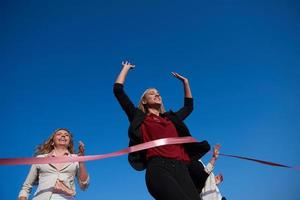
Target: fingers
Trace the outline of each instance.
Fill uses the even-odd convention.
[[[79,141],[79,145],[85,146],[83,145],[85,144],[81,141]]]
[[[136,66],[132,64],[128,61],[122,61],[122,66],[124,67],[128,67],[133,68]]]
[[[176,72],[171,72],[172,75],[178,78],[179,77],[183,77],[181,75]]]
[[[223,175],[221,174],[219,174],[215,176],[215,179],[216,185],[220,184],[223,180]]]
[[[176,72],[171,72],[172,75],[182,81],[188,80],[187,79],[186,77],[185,79],[185,77],[181,75]]]
[[[126,65],[131,64],[127,61],[122,61],[122,65]]]
[[[221,146],[220,144],[216,144],[214,148],[218,150],[220,150]]]
[[[174,72],[171,72],[172,75],[177,78],[181,80],[182,80],[182,75],[181,77],[178,73]]]
[[[223,176],[223,175],[221,173],[217,175],[219,178],[221,183],[224,179]]]

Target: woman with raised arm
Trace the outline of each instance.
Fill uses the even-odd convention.
[[[202,191],[200,188],[200,194],[201,200],[226,200],[226,198],[222,196],[218,186],[223,180],[223,175],[221,174],[215,175],[213,172],[216,162],[219,156],[219,153],[221,146],[222,145],[218,144],[214,146],[213,150],[213,154],[209,163],[206,165],[200,160],[199,159],[200,162],[204,167],[205,172],[208,174],[208,177],[203,188],[202,184],[197,187],[202,188]]]
[[[195,163],[199,165],[198,159],[208,152],[210,148],[209,144],[205,141],[195,143],[171,145],[162,146],[134,153],[130,153],[128,158],[130,163],[133,168],[140,171],[146,169],[146,183],[148,190],[153,197],[158,200],[199,200],[200,198],[196,188],[189,174],[189,166]],[[141,143],[163,138],[176,137],[191,136],[188,129],[182,121],[193,111],[193,99],[188,79],[172,71],[172,75],[183,83],[185,97],[184,98],[184,106],[176,112],[170,111],[166,112],[164,108],[160,94],[155,88],[148,88],[142,95],[137,108],[126,94],[124,90],[124,83],[129,70],[136,67],[127,61],[122,63],[122,68],[114,84],[114,93],[123,110],[124,110],[130,123],[129,130],[129,146],[135,145]],[[204,183],[207,177],[202,177],[198,176]]]
[[[89,181],[89,176],[85,166],[84,162],[76,162],[72,163],[63,163],[41,164],[33,164],[20,192],[18,200],[26,200],[28,199],[33,186],[33,185],[37,185],[37,189],[34,195],[33,200],[75,200],[75,177],[77,177],[80,188],[84,190],[88,187]],[[37,147],[36,152],[37,157],[46,157],[67,156],[71,157],[84,155],[85,150],[84,145],[81,141],[79,144],[79,154],[74,154],[74,150],[73,139],[71,134],[69,130],[64,128],[60,128],[55,130],[51,136],[41,145]]]

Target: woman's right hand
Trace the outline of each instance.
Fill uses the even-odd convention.
[[[123,61],[122,63],[122,67],[123,66],[121,71],[118,76],[115,82],[116,83],[124,84],[125,80],[126,77],[129,70],[134,68],[136,66],[127,61]]]
[[[19,197],[18,200],[27,200],[27,198],[25,197]]]
[[[127,61],[123,61],[122,64],[123,68],[132,69],[136,66]]]
[[[186,82],[188,82],[188,79],[185,77],[175,72],[171,72],[172,75],[181,81],[185,83]]]

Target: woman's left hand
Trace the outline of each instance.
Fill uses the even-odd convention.
[[[219,153],[221,146],[220,144],[216,144],[214,147],[213,152],[213,157],[217,159],[219,155]]]
[[[188,80],[188,79],[181,75],[175,72],[171,72],[173,76],[182,81],[183,82],[187,82]]]
[[[79,141],[79,149],[78,156],[84,156],[85,152],[85,147],[83,142],[81,141]]]

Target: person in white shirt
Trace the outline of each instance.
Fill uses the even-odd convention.
[[[204,167],[205,172],[208,174],[208,178],[207,178],[204,186],[201,191],[200,196],[202,200],[226,200],[226,198],[222,196],[218,187],[218,186],[223,180],[223,176],[222,174],[214,175],[213,170],[217,159],[218,159],[220,147],[222,147],[218,144],[214,146],[213,155],[209,163],[206,165],[200,160],[199,160],[202,164]]]
[[[34,195],[33,200],[75,200],[76,191],[75,190],[75,177],[77,177],[81,189],[84,190],[89,186],[89,176],[86,168],[84,162],[75,162],[73,163],[33,164],[25,181],[20,191],[18,196],[18,200],[27,200],[29,197],[33,186],[37,184],[37,189]],[[37,157],[42,157],[69,156],[71,157],[84,155],[85,148],[82,142],[79,143],[79,153],[74,155],[74,150],[73,139],[71,134],[69,130],[64,128],[60,128],[54,131],[54,132],[44,143],[37,147],[36,152]]]

